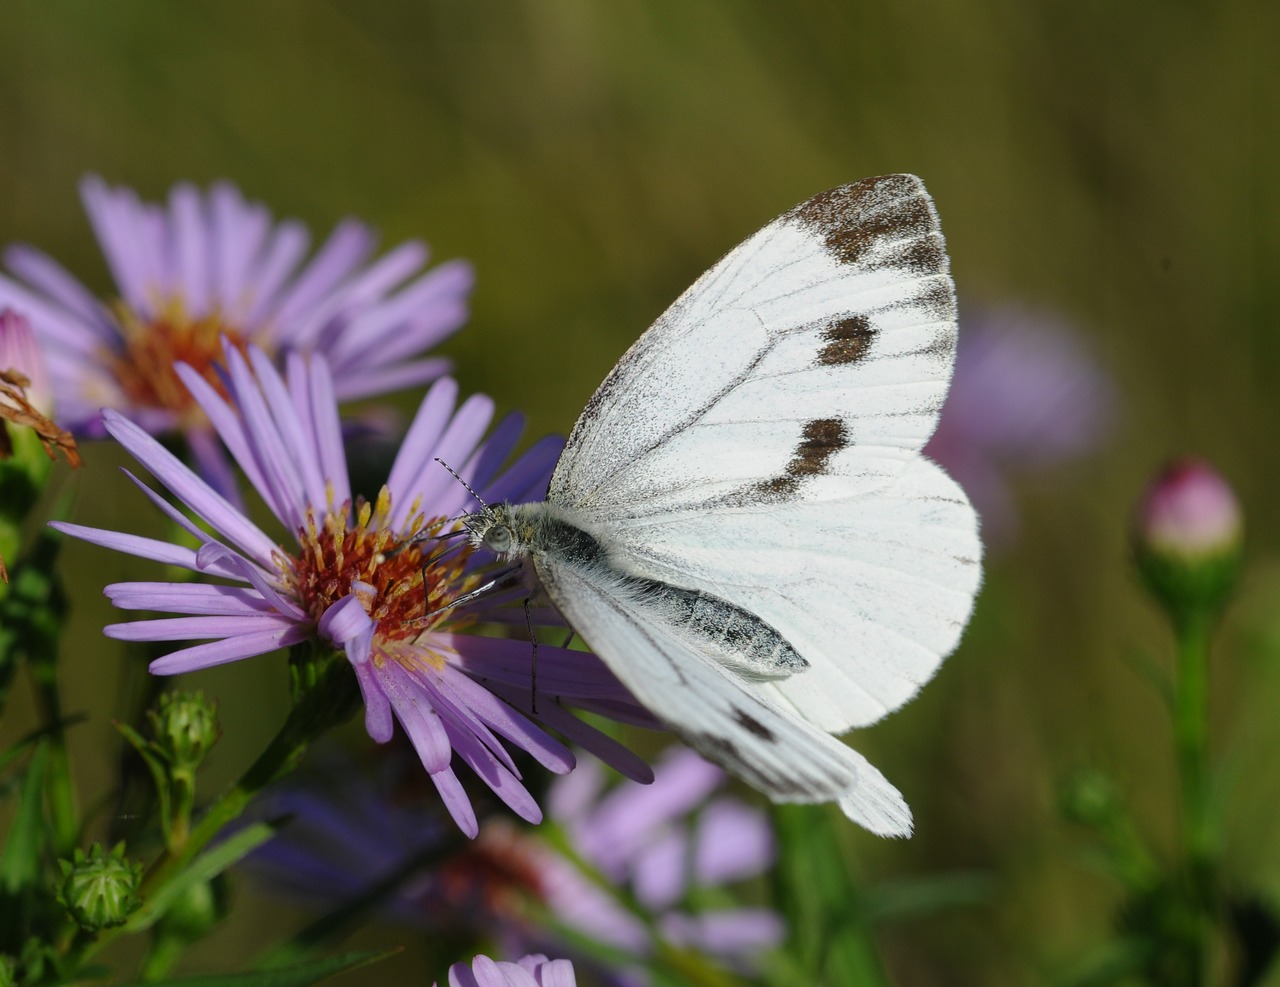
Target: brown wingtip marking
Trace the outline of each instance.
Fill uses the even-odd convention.
[[[843,263],[859,263],[873,245],[888,238],[896,240],[923,237],[935,229],[937,224],[927,196],[919,180],[907,175],[891,175],[866,179],[820,193],[795,208],[790,215],[822,235],[828,250]]]
[[[823,330],[822,337],[827,343],[819,353],[817,359],[818,364],[826,366],[846,365],[856,363],[865,357],[877,333],[867,317],[863,315],[854,315],[831,323]]]

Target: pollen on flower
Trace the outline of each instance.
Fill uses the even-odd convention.
[[[286,575],[300,603],[316,622],[332,604],[353,593],[377,626],[376,637],[383,651],[415,638],[449,620],[457,628],[468,620],[463,614],[445,608],[459,596],[475,586],[477,578],[464,572],[471,548],[464,546],[444,560],[430,560],[434,542],[415,537],[421,530],[429,530],[432,525],[414,526],[406,533],[386,526],[391,501],[384,488],[374,504],[360,499],[353,514],[350,503],[328,511],[320,519],[309,513],[305,530],[299,532],[300,549]],[[425,615],[436,613],[436,618],[424,621]]]
[[[176,362],[186,363],[199,373],[225,397],[227,392],[214,366],[224,362],[223,339],[243,352],[251,339],[241,328],[227,322],[217,309],[197,317],[190,315],[181,298],[174,297],[157,306],[154,316],[144,318],[121,302],[112,307],[122,333],[123,347],[118,351],[107,352],[103,358],[132,405],[169,410],[185,417],[202,418],[192,397],[173,369]]]

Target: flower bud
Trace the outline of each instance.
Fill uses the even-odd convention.
[[[22,375],[25,395],[32,408],[46,417],[53,413],[53,393],[49,381],[45,360],[27,319],[12,309],[0,309],[0,371],[16,372]],[[4,395],[0,395],[0,402],[5,401]]]
[[[155,708],[147,712],[154,737],[154,749],[168,761],[174,771],[193,772],[198,767],[220,735],[216,702],[207,701],[200,690],[192,693],[176,691],[161,694]]]
[[[21,543],[21,530],[24,520],[37,502],[50,473],[55,449],[60,450],[71,465],[78,466],[80,461],[74,438],[49,418],[53,399],[44,360],[28,321],[12,309],[0,309],[0,580],[7,581],[4,560],[15,555]]]
[[[59,860],[63,880],[57,894],[58,900],[82,928],[91,932],[122,924],[140,903],[137,895],[142,873],[142,865],[129,862],[124,855],[124,843],[119,843],[110,852],[104,852],[100,844],[94,843],[87,854],[76,848],[72,861]]]
[[[1214,611],[1224,603],[1234,585],[1240,563],[1243,529],[1241,509],[1233,490],[1213,468],[1203,461],[1186,457],[1170,464],[1151,482],[1138,505],[1133,538],[1135,557],[1140,575],[1149,590],[1175,618],[1194,612]]]

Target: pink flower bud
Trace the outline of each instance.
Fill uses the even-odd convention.
[[[24,316],[9,308],[2,308],[0,312],[0,371],[16,371],[25,377],[29,383],[25,387],[26,396],[32,407],[48,417],[52,412],[52,393],[44,359],[28,321]],[[0,401],[6,400],[0,394]]]
[[[1185,457],[1170,464],[1155,477],[1140,500],[1136,514],[1133,540],[1137,565],[1147,587],[1175,616],[1196,609],[1216,609],[1226,598],[1234,584],[1239,567],[1243,530],[1242,511],[1234,492],[1218,472],[1204,461]]]
[[[1201,460],[1185,458],[1173,462],[1158,475],[1148,488],[1139,506],[1138,535],[1152,551],[1196,558],[1237,548],[1243,531],[1241,510],[1233,490],[1211,466]]]

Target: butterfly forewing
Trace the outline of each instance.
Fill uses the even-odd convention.
[[[949,378],[955,343],[954,298],[932,201],[914,176],[886,176],[832,189],[784,214],[728,254],[690,288],[632,347],[597,391],[573,430],[552,482],[548,500],[601,516],[754,497],[768,486],[776,499],[794,496],[806,485],[810,496],[821,496],[821,486],[801,480],[833,472],[854,478],[861,489],[876,489],[897,474],[931,435]]]

